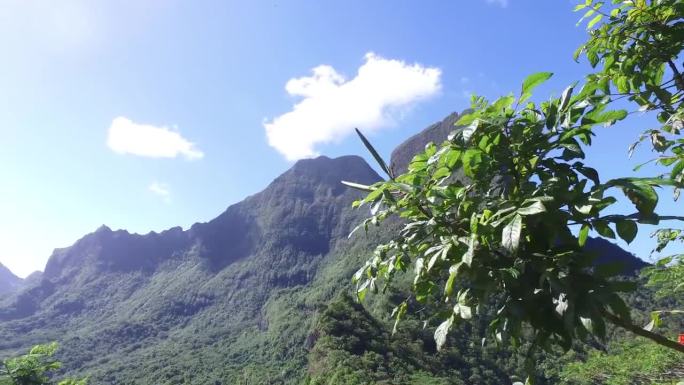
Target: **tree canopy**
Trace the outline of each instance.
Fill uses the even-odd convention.
[[[588,21],[589,38],[575,53],[575,59],[586,57],[592,69],[583,81],[568,86],[560,95],[541,102],[532,102],[532,90],[553,75],[546,71],[527,76],[518,92],[491,101],[473,95],[470,110],[461,117],[447,141],[429,145],[412,159],[405,174],[395,175],[364,136],[358,133],[389,179],[370,186],[351,185],[369,192],[356,206],[371,205],[371,216],[361,226],[380,225],[388,218],[398,216],[405,224],[392,240],[378,246],[374,254],[354,276],[360,298],[382,286],[389,285],[397,272],[411,272],[413,279],[412,295],[394,309],[393,315],[399,323],[411,303],[431,303],[430,320],[436,321],[435,341],[441,347],[454,323],[479,315],[484,307],[493,306],[496,310],[489,325],[490,340],[520,345],[527,340],[532,348],[559,346],[567,350],[576,341],[585,341],[592,336],[605,339],[607,321],[682,353],[684,345],[632,322],[630,311],[619,293],[634,290],[636,282],[619,276],[621,265],[595,265],[596,255],[584,247],[591,230],[605,238],[632,241],[643,225],[681,221],[683,217],[656,212],[662,186],[671,189],[676,200],[684,181],[684,152],[682,96],[684,83],[677,60],[684,43],[684,1],[672,0],[595,2],[588,0],[575,7]],[[604,181],[595,167],[586,163],[584,151],[604,126],[612,125],[640,112],[657,115],[658,127],[646,129],[629,151],[647,142],[657,155],[652,161],[663,171],[650,177],[625,176]],[[660,287],[664,296],[683,290],[682,255],[674,255],[664,259],[647,271],[651,284]],[[672,241],[682,240],[681,230],[664,226],[655,233],[659,252]],[[616,214],[618,200],[630,200],[634,211]]]

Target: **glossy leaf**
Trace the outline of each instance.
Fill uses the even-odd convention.
[[[520,103],[528,99],[531,95],[532,90],[553,76],[553,73],[549,72],[539,72],[528,76],[524,81],[522,85],[520,100]]]
[[[520,243],[520,239],[522,228],[522,215],[516,214],[510,222],[503,228],[502,233],[502,246],[510,252],[513,253],[517,252]]]
[[[633,241],[636,236],[638,231],[638,227],[636,223],[632,221],[626,220],[616,222],[616,229],[618,234],[623,240],[629,244]]]

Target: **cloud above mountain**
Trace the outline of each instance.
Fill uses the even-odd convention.
[[[311,76],[290,79],[286,84],[285,89],[289,95],[303,98],[293,105],[292,110],[263,123],[269,143],[289,160],[318,156],[317,145],[339,141],[351,134],[356,126],[365,132],[369,132],[392,126],[400,116],[417,103],[437,94],[441,88],[441,69],[433,67],[428,67],[418,64],[409,64],[400,60],[386,59],[373,53],[368,53],[354,78],[348,80],[334,68],[328,65],[321,65],[313,68]]]
[[[167,203],[171,203],[171,192],[169,188],[166,184],[155,181],[148,186],[148,191],[156,195],[161,198],[163,202]]]
[[[108,131],[107,144],[110,149],[119,154],[130,154],[144,157],[159,158],[174,158],[182,156],[189,160],[199,159],[203,157],[204,153],[197,148],[194,144],[186,139],[177,131],[164,126],[158,126],[136,123],[125,117],[117,117],[112,122]]]

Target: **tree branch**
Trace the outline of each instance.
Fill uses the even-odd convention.
[[[668,60],[668,64],[670,68],[673,72],[676,84],[680,91],[684,91],[684,81],[682,80],[682,76],[680,72],[678,70],[675,64],[672,60]]]
[[[662,346],[664,346],[684,354],[684,345],[678,343],[659,334],[654,333],[635,325],[616,316],[607,311],[603,310],[602,314],[607,320],[615,325],[627,330],[635,334],[649,339]]]

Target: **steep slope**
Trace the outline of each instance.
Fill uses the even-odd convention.
[[[8,268],[1,264],[0,265],[0,295],[4,295],[15,291],[22,285],[23,280],[12,273]]]
[[[272,311],[273,306],[292,311],[292,304],[277,303],[280,293],[309,287],[321,265],[334,260],[351,248],[346,236],[364,213],[350,210],[351,203],[358,195],[341,184],[343,178],[371,184],[380,178],[360,157],[348,156],[335,159],[323,157],[298,162],[261,192],[231,206],[213,221],[193,225],[187,232],[177,227],[160,233],[140,235],[103,227],[79,240],[71,247],[54,251],[40,280],[17,295],[4,301],[0,318],[0,351],[12,351],[35,343],[58,339],[62,344],[62,357],[70,374],[88,373],[96,384],[132,383],[212,383],[247,375],[251,367],[259,367],[251,383],[268,383],[274,379],[294,381],[304,366],[307,325],[317,305],[301,306],[297,309],[299,330],[292,341],[293,333],[278,332],[280,311]]]
[[[18,293],[0,297],[0,357],[35,344],[55,340],[61,342],[60,358],[65,364],[65,373],[76,376],[88,374],[93,384],[299,384],[309,373],[311,381],[325,381],[327,369],[367,355],[337,344],[345,338],[328,330],[328,338],[318,340],[326,325],[317,321],[332,299],[351,288],[350,276],[367,259],[374,245],[388,238],[387,228],[347,238],[348,232],[368,214],[363,210],[351,210],[351,202],[360,195],[339,183],[343,179],[371,185],[380,178],[360,157],[350,156],[333,159],[324,157],[300,161],[270,184],[265,190],[231,206],[211,222],[194,224],[190,229],[173,228],[160,233],[134,234],[104,226],[80,239],[70,247],[54,251],[43,274],[33,276]],[[480,379],[496,382],[517,367],[509,352],[484,352],[476,347],[479,334],[465,327],[453,337],[455,350],[436,358],[429,331],[419,331],[417,321],[414,329],[408,329],[410,348],[397,345],[386,351],[371,348],[368,353],[382,356],[380,361],[392,366],[389,372],[377,373],[379,382],[387,380],[386,373],[400,374],[410,383],[485,383]],[[352,333],[349,338],[363,338],[365,325],[370,327],[380,340],[387,341],[386,314],[396,299],[392,295],[371,297],[366,304],[369,313],[347,301],[342,309],[350,308],[363,321],[359,336]],[[415,152],[423,148],[428,141],[442,141],[451,130],[456,114],[416,135],[393,151],[392,166],[401,172]],[[343,311],[331,319],[336,325],[348,323]],[[411,357],[417,354],[427,354],[418,361]]]

